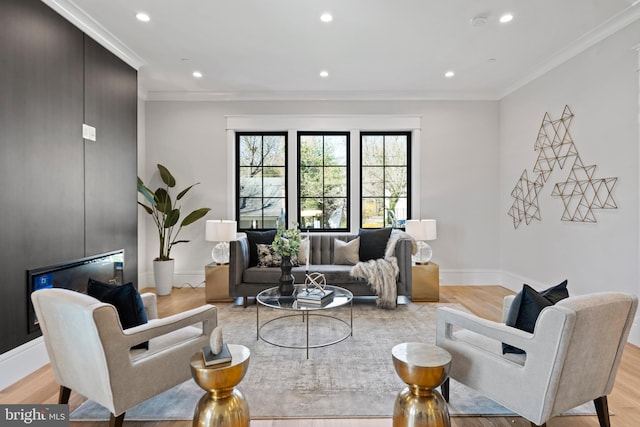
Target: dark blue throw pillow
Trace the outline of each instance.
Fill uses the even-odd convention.
[[[365,262],[374,259],[384,258],[387,244],[391,234],[392,230],[391,228],[384,228],[380,229],[360,229],[359,232],[360,241],[359,254],[359,258],[360,262]]]
[[[116,285],[89,279],[87,294],[105,303],[111,304],[116,308],[123,329],[126,329],[148,323],[147,317],[141,297],[137,290],[131,282],[123,285]],[[141,348],[148,349],[148,342],[134,346],[133,348]]]
[[[509,311],[505,324],[528,332],[533,333],[537,319],[540,313],[545,307],[553,305],[559,301],[569,296],[567,288],[567,279],[558,285],[552,287],[541,292],[538,292],[525,283],[522,290],[515,296]],[[524,351],[510,345],[502,343],[503,354],[509,353],[524,354]]]

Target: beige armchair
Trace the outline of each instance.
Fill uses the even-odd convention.
[[[87,295],[64,289],[44,289],[32,293],[32,299],[55,377],[60,386],[60,403],[68,403],[71,389],[109,409],[111,413],[110,426],[122,426],[126,410],[190,378],[190,357],[208,343],[210,334],[217,323],[217,312],[215,306],[207,305],[161,319],[157,319],[156,296],[151,293],[141,295],[149,320],[146,324],[123,330],[115,308]],[[149,348],[131,350],[132,346],[149,341]]]
[[[594,401],[601,426],[610,426],[607,397],[613,388],[617,370],[637,308],[638,300],[636,296],[622,293],[598,293],[564,299],[552,306],[544,308],[537,320],[534,333],[529,333],[450,308],[439,308],[437,315],[437,344],[452,354],[450,377],[474,389],[530,421],[532,425],[544,425],[551,418],[586,402]],[[502,354],[502,342],[524,350],[526,354]],[[508,312],[513,296],[505,297],[503,322]],[[445,388],[445,398],[449,391]]]

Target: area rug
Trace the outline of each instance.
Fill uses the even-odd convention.
[[[284,348],[268,344],[256,338],[256,307],[219,305],[218,317],[226,342],[245,345],[251,350],[250,366],[245,377],[238,387],[249,404],[251,419],[391,417],[396,396],[406,385],[395,375],[390,350],[398,343],[415,341],[435,343],[436,306],[462,307],[455,304],[413,304],[401,305],[395,310],[380,309],[372,302],[357,302],[353,308],[353,335],[334,345],[311,349],[307,360],[305,350]],[[126,420],[192,420],[195,405],[204,393],[193,380],[189,380],[127,411]],[[450,391],[450,413],[455,416],[509,416],[514,414],[491,400],[452,380]],[[291,345],[304,345],[306,326],[297,316],[266,323],[260,333],[271,341]],[[312,345],[339,338],[349,333],[347,324],[327,317],[312,317],[309,324]],[[94,421],[108,419],[108,411],[92,401],[87,401],[71,414],[71,420]],[[260,308],[260,325],[284,313],[272,309]],[[329,312],[350,324],[350,314],[347,306]],[[571,415],[594,414],[593,405],[586,404],[572,411]]]

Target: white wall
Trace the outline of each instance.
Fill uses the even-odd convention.
[[[431,242],[435,262],[440,263],[443,283],[496,282],[498,267],[498,196],[495,190],[499,183],[498,142],[498,103],[493,101],[414,102],[192,102],[148,101],[146,107],[145,182],[158,183],[155,163],[162,163],[174,173],[180,187],[199,181],[185,205],[185,211],[205,205],[213,208],[207,219],[228,217],[227,190],[235,178],[234,171],[227,165],[228,153],[224,116],[239,114],[357,115],[368,114],[416,114],[422,116],[420,160],[422,194],[419,203],[422,216],[438,219],[438,240]],[[203,266],[209,262],[212,243],[204,240],[204,222],[199,222],[184,230],[182,237],[193,240],[186,245],[176,246],[172,253],[176,261],[176,285],[186,282],[197,285],[204,275]],[[152,285],[151,261],[156,255],[158,244],[151,218],[145,217],[141,228],[146,227],[146,256],[139,261],[142,275]]]
[[[571,295],[610,290],[639,293],[639,189],[638,59],[633,47],[640,43],[640,22],[636,22],[594,46],[500,101],[500,210],[499,217],[501,257],[500,265],[505,275],[504,284],[518,290],[524,280],[537,288],[556,284],[567,277]],[[565,105],[569,105],[575,116],[569,130],[585,165],[597,164],[595,177],[619,177],[613,194],[618,206],[616,210],[595,210],[597,223],[561,222],[563,205],[560,199],[550,196],[554,183],[566,179],[570,168],[554,171],[539,197],[542,220],[514,228],[507,212],[513,200],[510,194],[525,167],[530,177],[537,154],[533,148],[545,111],[554,119],[559,118]],[[632,341],[640,342],[637,336]]]

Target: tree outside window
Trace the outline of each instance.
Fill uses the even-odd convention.
[[[410,209],[408,196],[410,192],[409,186],[410,168],[409,164],[410,154],[410,132],[389,132],[379,133],[361,132],[361,228],[403,227]]]
[[[287,133],[240,133],[236,134],[237,160],[237,218],[239,230],[276,228],[281,215],[285,212],[287,201],[287,156],[286,152],[287,140]]]
[[[299,132],[298,137],[298,152],[299,166],[298,171],[299,193],[298,206],[301,230],[347,230],[349,219],[349,134],[344,132]]]

